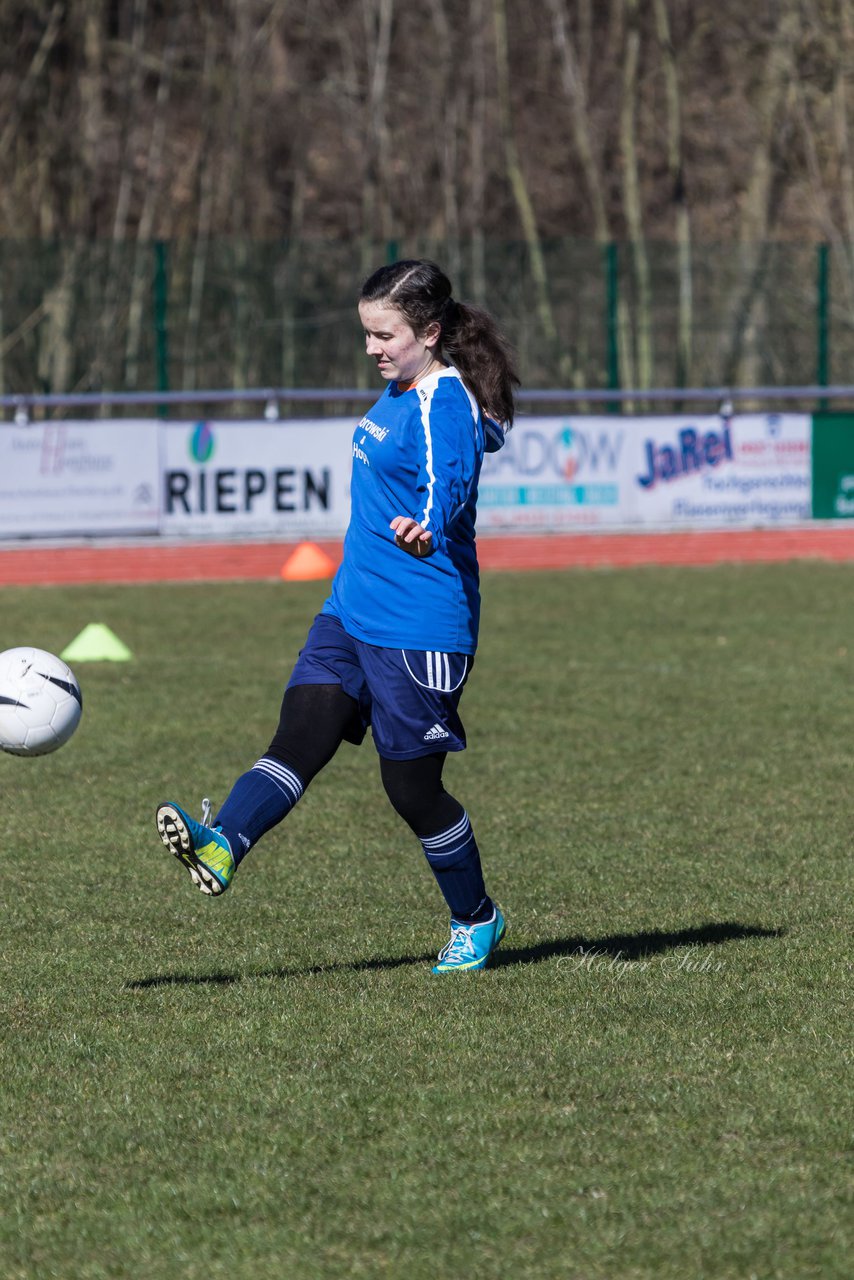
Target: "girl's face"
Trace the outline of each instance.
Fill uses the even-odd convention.
[[[373,358],[382,377],[390,381],[410,383],[418,379],[436,363],[435,349],[440,335],[440,325],[433,324],[420,336],[416,334],[408,322],[397,309],[382,302],[361,301],[358,308],[365,334],[367,355]]]

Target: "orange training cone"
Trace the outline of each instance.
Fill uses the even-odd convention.
[[[282,567],[280,573],[281,578],[288,581],[302,581],[322,579],[332,577],[335,571],[334,561],[319,547],[312,542],[302,542],[294,551]]]

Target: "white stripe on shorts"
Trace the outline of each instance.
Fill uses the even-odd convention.
[[[440,651],[424,651],[426,670],[426,683],[420,679],[410,665],[405,649],[400,652],[407,670],[414,682],[422,687],[439,690],[443,692],[453,692],[462,684],[469,669],[469,658],[463,654],[464,660],[462,674],[456,685],[452,683],[450,655]]]

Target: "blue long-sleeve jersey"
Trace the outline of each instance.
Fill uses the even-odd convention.
[[[477,486],[484,450],[498,447],[499,426],[484,416],[454,368],[443,368],[403,391],[393,381],[354,432],[350,519],[341,562],[323,611],[338,616],[348,633],[366,643],[386,647],[474,654],[477,644],[480,604],[475,528]],[[419,559],[397,547],[389,522],[398,515],[410,516],[433,534],[433,554]],[[485,421],[490,440],[485,444]]]

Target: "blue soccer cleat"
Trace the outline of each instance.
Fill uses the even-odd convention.
[[[465,924],[452,917],[451,922],[451,938],[439,954],[437,963],[431,971],[436,974],[460,971],[478,970],[484,968],[506,933],[506,922],[497,905],[491,920],[481,924]]]
[[[213,896],[221,894],[229,887],[237,866],[228,841],[219,828],[213,828],[206,824],[210,819],[210,803],[206,799],[203,803],[203,823],[197,822],[175,803],[169,802],[159,805],[156,814],[158,832],[165,846],[187,867],[194,882],[203,893]]]

